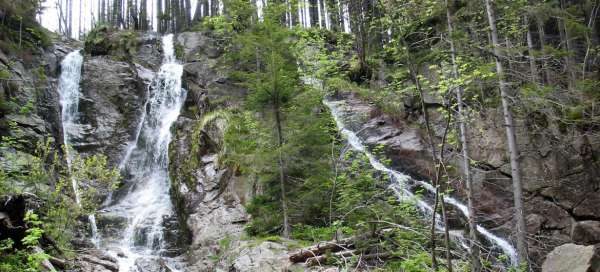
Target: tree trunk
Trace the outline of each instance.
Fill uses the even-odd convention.
[[[559,30],[561,38],[561,42],[566,52],[571,52],[572,47],[570,38],[570,34],[566,23],[564,18],[559,18]],[[566,71],[568,78],[568,88],[571,90],[575,87],[575,78],[573,65],[571,55],[570,57],[567,53],[564,58]],[[564,12],[565,8],[564,1],[562,0],[560,2],[560,7]]]
[[[529,17],[526,15],[524,18],[524,22],[526,26],[527,30],[526,32],[526,36],[528,51],[528,56],[530,68],[531,75],[531,79],[533,83],[539,83],[538,75],[537,66],[535,59],[535,57],[533,54],[534,49],[532,35],[530,28]]]
[[[184,12],[185,16],[184,17],[185,19],[184,24],[186,28],[190,26],[191,26],[191,2],[190,0],[186,0],[184,1],[185,5]]]
[[[511,172],[513,184],[514,204],[514,213],[517,230],[516,230],[518,258],[520,263],[528,263],[528,258],[526,236],[526,231],[522,198],[522,186],[520,170],[518,149],[516,141],[514,122],[511,108],[510,99],[503,69],[502,58],[502,53],[499,47],[495,16],[493,8],[490,0],[485,0],[488,20],[491,32],[492,43],[498,78],[499,78],[499,85],[501,96],[508,146],[511,168]]]
[[[288,216],[287,202],[285,186],[285,179],[283,159],[282,155],[283,139],[282,133],[280,113],[278,100],[275,106],[274,111],[276,122],[278,142],[278,148],[279,152],[278,157],[279,165],[280,185],[282,202],[283,216],[283,237],[288,238],[290,237],[290,228]]]
[[[545,49],[545,36],[544,23],[539,17],[536,21],[537,26],[538,30],[538,33],[540,41],[540,47],[541,53],[545,55],[546,54]],[[542,65],[543,75],[542,83],[548,83],[550,78],[549,71],[548,72],[549,66],[548,68],[547,62],[544,57],[542,61]]]
[[[588,60],[590,53],[590,51],[593,45],[593,40],[590,36],[591,33],[585,32],[586,48],[586,50],[582,65],[582,79],[585,80]],[[590,18],[589,18],[587,26],[590,31],[593,31],[594,28],[599,6],[598,0],[596,0],[592,9],[590,13]]]
[[[471,272],[479,272],[481,268],[479,253],[478,241],[476,231],[476,222],[473,198],[473,188],[471,175],[467,137],[466,118],[462,96],[463,92],[462,86],[456,86],[455,89],[458,107],[458,115],[456,119],[458,120],[460,133],[460,141],[462,149],[463,162],[462,160],[464,181],[466,185],[467,206],[469,214],[468,218],[469,232],[469,243],[471,263]],[[446,0],[447,19],[452,66],[452,71],[454,79],[458,79],[458,65],[456,59],[456,50],[453,38],[453,31],[452,16],[448,2],[450,1]]]
[[[196,5],[195,13],[194,14],[193,19],[192,19],[194,23],[200,21],[200,20],[203,16],[201,8],[203,0],[197,0]]]
[[[421,109],[423,112],[429,144],[434,162],[436,167],[436,174],[432,182],[435,189],[435,195],[434,206],[433,206],[430,230],[431,240],[431,258],[433,271],[438,271],[438,266],[436,254],[436,241],[435,237],[437,208],[439,203],[439,183],[438,185],[440,166],[437,160],[437,154],[430,129],[429,123],[429,119],[427,111],[425,104],[424,95],[423,89],[421,87],[417,72],[414,70],[416,70],[411,63],[410,56],[409,52],[407,64],[410,74],[419,94],[420,94]]]

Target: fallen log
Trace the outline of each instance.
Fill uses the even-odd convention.
[[[365,240],[371,238],[380,236],[382,232],[376,232],[372,233],[371,232],[335,241],[321,242],[316,245],[307,248],[301,249],[297,252],[293,253],[289,256],[289,260],[293,263],[297,263],[304,262],[308,259],[314,257],[322,255],[328,252],[336,252],[344,250],[354,249],[356,242]]]
[[[318,256],[326,253],[327,252],[335,252],[340,251],[344,249],[353,247],[352,244],[346,243],[337,243],[333,241],[331,242],[323,242],[308,248],[302,249],[299,251],[290,255],[289,260],[294,263],[303,262],[310,258]]]
[[[344,250],[346,251],[342,251],[334,253],[330,255],[326,255],[328,254],[312,257],[307,259],[306,261],[306,265],[310,267],[311,266],[315,266],[323,264],[327,259],[329,257],[339,257],[337,258],[344,257],[350,257],[356,253],[355,250]]]
[[[57,267],[61,269],[65,269],[67,266],[67,262],[66,260],[51,256],[49,258],[50,263]]]
[[[345,250],[347,251],[342,251],[329,255],[322,255],[314,257],[307,259],[306,264],[308,267],[315,266],[320,266],[327,261],[328,258],[345,258],[350,257],[354,255],[358,255],[355,250]],[[359,256],[359,260],[363,261],[367,261],[377,259],[389,259],[393,255],[390,253],[384,252],[386,253],[376,253],[361,255]]]

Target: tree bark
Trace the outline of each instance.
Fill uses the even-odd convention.
[[[563,47],[567,53],[571,52],[572,46],[570,36],[566,22],[564,18],[559,18],[559,30],[561,38],[561,42],[563,45]],[[575,86],[575,78],[573,64],[572,57],[567,54],[566,53],[564,58],[566,71],[568,78],[568,87],[571,91]],[[564,12],[565,8],[564,0],[560,0],[560,9]]]
[[[276,121],[277,132],[278,142],[278,157],[279,165],[280,185],[282,202],[283,216],[283,237],[288,238],[290,237],[290,228],[288,214],[286,193],[285,184],[285,178],[283,161],[282,152],[281,148],[283,147],[283,138],[282,134],[281,121],[278,98],[276,98],[277,101],[275,105],[274,110]]]
[[[518,149],[516,139],[515,130],[507,84],[503,70],[502,55],[498,41],[498,35],[496,25],[496,20],[493,8],[491,4],[491,0],[485,0],[487,15],[490,28],[494,55],[501,96],[508,146],[511,168],[511,172],[513,185],[514,205],[514,214],[517,230],[516,236],[517,240],[518,262],[523,263],[528,263],[528,251],[526,239],[526,231],[522,198],[522,185],[519,161]]]
[[[530,28],[529,17],[530,16],[526,15],[524,17],[524,22],[527,29],[526,33],[526,37],[528,50],[528,56],[530,68],[532,82],[536,83],[540,83],[539,82],[537,67],[535,57],[533,54],[534,49],[532,35]]]
[[[467,137],[466,117],[462,95],[463,95],[463,90],[461,86],[456,86],[455,89],[458,107],[458,115],[457,119],[459,124],[460,139],[463,161],[462,160],[464,181],[466,185],[467,206],[469,214],[468,218],[469,232],[469,243],[471,263],[471,272],[479,272],[481,268],[477,235],[476,232],[476,222],[473,198],[473,187],[471,175]],[[452,66],[452,75],[454,79],[459,79],[458,66],[456,58],[456,50],[453,38],[453,30],[452,15],[450,10],[449,1],[446,0],[447,19]]]
[[[541,18],[540,20],[539,17],[536,21],[537,26],[538,30],[538,33],[540,41],[540,49],[543,55],[544,53],[545,55],[545,36],[544,23]],[[546,83],[549,82],[550,78],[549,71],[548,72],[549,66],[548,68],[547,62],[544,57],[541,63],[542,63],[542,67],[543,75],[542,83]]]

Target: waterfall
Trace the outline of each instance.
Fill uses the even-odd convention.
[[[168,148],[172,137],[170,129],[172,125],[177,119],[186,96],[186,92],[181,86],[181,78],[183,71],[183,66],[176,61],[172,33],[163,37],[162,42],[164,54],[163,62],[158,73],[149,88],[149,97],[145,105],[145,113],[142,117],[141,124],[138,129],[135,142],[122,161],[122,170],[127,174],[126,189],[126,194],[104,210],[105,214],[124,219],[125,225],[119,234],[111,240],[107,240],[103,246],[119,259],[120,272],[129,272],[134,268],[136,261],[164,255],[167,250],[165,219],[175,216],[169,193],[170,184],[168,170]]]
[[[356,134],[356,133],[348,129],[341,120],[341,115],[338,103],[325,100],[324,103],[330,110],[339,130],[354,150],[358,151],[365,154],[373,168],[384,173],[388,174],[392,181],[391,188],[401,200],[415,200],[415,195],[407,189],[411,185],[418,185],[434,195],[436,189],[430,184],[426,182],[413,179],[409,176],[387,167],[378,160],[367,148]],[[476,230],[492,244],[499,248],[505,255],[509,257],[513,266],[517,266],[517,256],[516,251],[512,245],[507,241],[493,234],[482,226],[477,225]],[[449,196],[445,196],[444,201],[458,209],[466,217],[470,216],[466,206],[456,199]],[[433,211],[431,205],[421,199],[416,198],[416,205],[424,214],[431,215]],[[459,232],[451,232],[451,234],[463,247],[468,248],[465,242],[467,239]],[[442,230],[444,226],[441,220],[437,220],[438,224],[436,226],[437,230]],[[439,219],[439,214],[435,216]]]
[[[58,85],[58,90],[61,108],[61,118],[63,133],[63,142],[68,171],[71,171],[74,152],[71,148],[71,139],[78,134],[78,113],[80,90],[81,69],[83,62],[83,57],[78,50],[68,54],[61,63],[61,73]],[[91,230],[91,240],[97,247],[98,241],[98,236],[95,216],[92,213],[88,218]],[[81,201],[78,182],[75,178],[71,178],[71,183],[75,199],[77,205],[81,207]]]

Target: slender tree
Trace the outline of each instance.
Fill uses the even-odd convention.
[[[528,258],[526,236],[526,230],[522,192],[522,184],[519,161],[519,153],[516,140],[515,129],[508,87],[505,77],[502,60],[503,55],[498,40],[498,34],[496,24],[496,19],[493,7],[490,0],[485,0],[485,3],[490,31],[494,56],[496,65],[496,71],[499,82],[499,87],[501,96],[508,147],[511,169],[514,199],[514,215],[516,226],[517,247],[519,262],[524,263],[528,263]]]
[[[469,213],[468,219],[469,231],[469,243],[471,262],[471,272],[477,272],[481,270],[478,242],[476,228],[477,225],[473,199],[473,187],[471,175],[470,160],[467,138],[466,113],[464,108],[463,95],[463,89],[460,85],[454,87],[457,101],[458,115],[456,119],[459,125],[460,140],[463,160],[462,159],[463,172],[463,176],[466,186],[467,205]],[[445,0],[446,4],[447,21],[449,41],[452,65],[452,75],[454,79],[459,79],[458,66],[456,56],[457,55],[456,48],[454,43],[452,14],[451,9],[449,4],[449,0]]]

